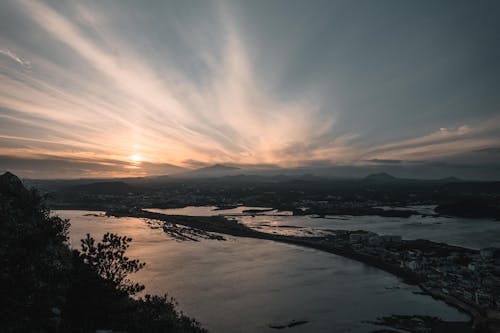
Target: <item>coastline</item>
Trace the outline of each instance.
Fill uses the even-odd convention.
[[[133,217],[159,220],[168,223],[172,223],[209,232],[224,234],[239,237],[243,237],[267,240],[310,248],[334,254],[351,259],[382,270],[391,274],[401,279],[405,283],[418,286],[422,291],[425,294],[442,301],[459,310],[470,315],[471,319],[469,323],[474,328],[479,327],[489,322],[488,318],[482,314],[481,309],[456,298],[450,295],[445,295],[440,291],[425,287],[422,283],[426,281],[422,276],[400,266],[389,263],[375,256],[367,255],[356,252],[351,248],[334,246],[330,237],[310,237],[279,235],[260,232],[252,229],[234,220],[221,216],[196,216],[170,215],[139,210],[132,211],[110,211],[106,212],[107,215],[119,217]],[[467,251],[476,251],[469,249],[445,244],[426,241],[431,244],[441,247],[445,246],[451,249]]]

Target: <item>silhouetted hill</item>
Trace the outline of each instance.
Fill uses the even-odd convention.
[[[147,295],[139,298],[130,297],[144,288],[125,279],[130,273],[135,272],[143,266],[139,261],[128,259],[123,253],[131,239],[107,233],[98,244],[88,235],[86,248],[82,245],[81,251],[72,250],[67,246],[69,221],[55,216],[46,208],[40,195],[34,190],[28,191],[16,175],[6,173],[0,176],[0,286],[0,332],[70,332],[93,333],[100,329],[107,332],[194,332],[201,333],[206,332],[197,322],[176,310],[176,304],[165,296],[160,297]],[[112,271],[111,275],[103,273],[103,268]]]
[[[439,182],[444,183],[451,183],[462,182],[463,180],[459,178],[452,176],[448,177],[446,177],[438,180]]]
[[[238,167],[228,166],[221,164],[216,164],[211,166],[202,168],[195,170],[198,172],[219,172],[239,170],[240,168]]]
[[[180,174],[177,176],[186,177],[219,177],[229,175],[233,175],[241,170],[241,168],[237,167],[220,164],[216,164],[211,166],[201,168],[191,171]]]
[[[47,325],[50,323],[50,307],[57,307],[61,304],[62,290],[66,289],[69,284],[68,277],[72,268],[71,264],[72,254],[65,243],[68,223],[58,218],[50,215],[43,205],[41,198],[35,191],[28,191],[16,176],[8,172],[0,176],[0,284],[2,288],[0,299],[0,311],[1,325],[0,332],[49,332]]]
[[[368,182],[376,183],[380,183],[393,182],[397,180],[397,178],[384,172],[380,173],[378,173],[369,175],[363,179],[363,181]]]

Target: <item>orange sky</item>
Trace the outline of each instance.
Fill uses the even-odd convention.
[[[17,162],[25,175],[37,175],[37,166],[60,168],[54,175],[115,176],[161,174],[179,171],[175,167],[194,168],[215,163],[260,164],[294,167],[316,161],[345,165],[362,165],[371,160],[394,160],[413,161],[430,160],[499,146],[500,121],[497,104],[491,103],[475,116],[473,109],[462,109],[456,101],[458,92],[442,87],[449,97],[424,110],[423,101],[434,93],[425,90],[432,80],[420,77],[421,70],[406,74],[389,63],[372,78],[362,69],[365,58],[339,56],[353,46],[341,37],[370,33],[355,25],[338,33],[325,15],[321,35],[314,19],[295,32],[300,41],[288,37],[286,26],[293,23],[298,14],[291,9],[261,24],[253,18],[262,7],[242,9],[224,2],[194,5],[188,8],[129,8],[113,2],[102,4],[69,3],[57,7],[41,1],[21,0],[3,3],[0,38],[0,150],[3,161],[2,169],[12,168]],[[337,33],[337,38],[314,42],[326,32]],[[459,69],[468,58],[459,57],[456,62]],[[322,8],[306,7],[321,16]],[[417,105],[421,113],[410,111],[409,105]],[[177,21],[174,9],[186,16]],[[369,17],[366,24],[376,24],[376,18]],[[412,43],[423,42],[421,36],[416,36]],[[376,61],[377,52],[367,49],[367,55],[371,52]],[[379,62],[391,55],[381,53]],[[365,39],[365,45],[370,45],[370,36],[366,35]],[[469,96],[484,101],[484,95]],[[353,67],[344,74],[340,69]],[[272,43],[272,36],[282,43]],[[389,38],[380,43],[390,43]]]

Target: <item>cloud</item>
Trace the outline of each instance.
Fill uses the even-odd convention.
[[[384,159],[371,159],[369,160],[365,160],[368,162],[378,164],[399,164],[403,162],[402,160],[398,160]]]
[[[488,147],[490,148],[485,148],[473,151],[478,153],[493,154],[500,154],[500,147]]]
[[[363,156],[372,158],[367,160],[384,160],[398,159],[411,161],[412,160],[417,160],[433,159],[460,154],[479,149],[486,149],[497,145],[500,140],[500,118],[494,117],[485,121],[472,125],[464,125],[454,128],[447,128],[443,127],[432,133],[418,137],[374,146],[360,151]]]
[[[206,162],[194,160],[193,159],[190,159],[182,161],[182,164],[189,168],[193,168],[193,169],[205,167],[209,166],[210,164]]]
[[[23,59],[15,53],[8,49],[0,49],[0,55],[9,58],[14,61],[16,62],[23,67],[27,69],[30,69],[31,67],[31,62]]]
[[[447,128],[443,127],[436,131],[427,135],[422,136],[418,137],[377,146],[371,150],[372,153],[388,151],[393,151],[399,149],[404,149],[414,147],[420,147],[426,145],[431,145],[440,143],[452,140],[456,140],[458,138],[471,133],[472,129],[468,125],[464,125],[457,128]]]
[[[0,155],[25,159],[40,156],[60,156],[59,163],[66,159],[83,170],[78,163],[96,164],[91,170],[107,163],[118,172],[143,174],[160,172],[162,166],[175,165],[192,168],[218,163],[261,166],[294,167],[322,161],[325,165],[391,164],[395,161],[429,160],[470,150],[498,146],[499,121],[488,119],[483,121],[457,118],[433,122],[434,131],[427,125],[418,129],[401,126],[401,131],[380,130],[374,135],[369,130],[369,125],[387,121],[379,119],[374,101],[355,77],[356,56],[350,64],[349,54],[363,54],[357,49],[343,49],[352,43],[329,42],[320,38],[314,43],[319,28],[332,33],[330,27],[313,24],[313,30],[304,31],[299,38],[289,32],[283,20],[268,22],[275,43],[265,43],[267,36],[259,31],[265,24],[257,26],[238,5],[224,2],[202,2],[185,7],[160,2],[139,10],[119,2],[54,4],[33,0],[21,0],[11,4],[23,29],[1,31],[0,41],[9,47],[1,49],[2,67],[0,73]],[[359,110],[347,108],[344,95],[354,100],[363,117],[348,118]],[[130,155],[140,154],[144,162],[134,166],[130,165]],[[393,121],[409,114],[397,105],[393,111],[402,114]],[[293,17],[300,17],[305,30],[307,21],[300,11]],[[322,11],[326,23],[336,21]],[[320,73],[309,71],[307,66],[321,69]],[[377,67],[377,72],[387,72],[385,67]],[[292,27],[298,26],[294,20],[289,20]],[[286,33],[274,35],[275,29]],[[338,57],[349,62],[335,62]],[[391,100],[391,95],[378,98]],[[340,82],[348,82],[343,90]],[[113,172],[104,167],[101,172]],[[303,64],[295,63],[304,57]]]
[[[130,162],[126,162],[119,160],[102,158],[102,159],[78,157],[62,157],[42,154],[38,155],[31,154],[27,156],[18,156],[0,155],[0,173],[7,171],[15,172],[23,177],[32,178],[81,178],[83,174],[85,178],[89,178],[96,177],[100,178],[109,177],[129,177],[155,175],[163,175],[174,174],[186,171],[186,169],[166,163],[158,163],[142,162],[139,170],[136,169],[136,165]],[[32,167],[36,164],[36,168]]]
[[[74,145],[75,149],[101,149],[104,143],[111,153],[125,159],[139,149],[142,156],[149,161],[182,164],[184,160],[194,159],[207,163],[223,162],[242,163],[286,163],[290,160],[299,160],[306,152],[298,153],[291,148],[303,141],[319,147],[333,124],[333,116],[320,116],[321,102],[297,97],[293,100],[279,99],[263,89],[238,30],[222,6],[214,8],[222,24],[220,45],[204,49],[192,50],[198,54],[210,54],[221,48],[222,58],[202,56],[198,59],[211,74],[202,86],[194,79],[178,71],[171,59],[165,58],[160,68],[148,63],[147,55],[114,32],[106,17],[80,5],[74,10],[79,15],[75,20],[43,2],[23,0],[19,2],[25,12],[48,36],[48,40],[62,45],[70,58],[88,70],[86,74],[76,67],[66,68],[49,59],[33,57],[43,75],[54,75],[57,80],[34,75],[20,77],[19,73],[3,77],[0,84],[4,93],[0,98],[0,106],[16,112],[9,116],[11,122],[23,123],[25,129],[41,127],[34,122],[26,123],[26,117],[37,117],[47,121],[44,130],[59,138],[51,140]],[[22,141],[37,140],[26,131],[17,135]]]

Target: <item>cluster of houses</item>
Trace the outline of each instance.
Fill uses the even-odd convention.
[[[458,248],[430,242],[430,244],[434,244],[436,248],[431,245],[429,249],[423,248],[411,248],[409,241],[402,240],[401,236],[387,235],[379,235],[373,232],[361,231],[354,232],[341,232],[337,234],[342,243],[360,254],[373,256],[412,272],[421,277],[425,287],[431,289],[440,291],[445,294],[452,296],[468,304],[486,311],[492,316],[500,318],[500,248],[485,248],[478,251]]]
[[[493,309],[500,310],[500,249],[489,249],[486,251],[481,251],[480,254],[451,254],[445,257],[429,258],[421,254],[415,256],[411,262],[416,262],[414,266],[407,265],[408,268],[426,277],[425,287],[440,289],[443,293],[448,294],[466,302],[484,309]],[[498,254],[492,256],[491,251]]]

